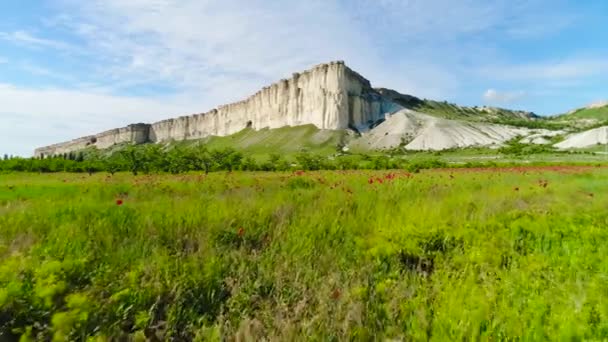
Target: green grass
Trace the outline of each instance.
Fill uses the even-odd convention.
[[[573,113],[562,116],[560,118],[573,119],[594,119],[600,121],[608,121],[608,106],[602,106],[604,107],[592,108],[584,108],[577,110]]]
[[[608,211],[608,171],[603,168],[574,169],[558,168],[554,170],[521,169],[474,172],[465,170],[427,171],[413,175],[402,172],[221,173],[132,177],[128,175],[20,174],[2,175],[0,186],[0,338],[23,335],[32,339],[81,340],[95,336],[98,340],[130,338],[218,340],[225,338],[295,340],[371,340],[375,339],[432,340],[571,340],[608,338],[608,261]]]
[[[285,127],[274,129],[263,129],[258,131],[251,129],[247,129],[232,135],[224,137],[211,137],[202,141],[211,149],[234,148],[258,159],[262,159],[267,158],[268,154],[276,153],[289,157],[303,151],[312,152],[322,154],[331,154],[336,152],[336,148],[340,142],[346,138],[346,132],[335,130],[321,130],[312,125],[301,125],[303,126]]]

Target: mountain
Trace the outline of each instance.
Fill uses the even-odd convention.
[[[598,122],[608,121],[608,104],[603,104],[605,105],[600,105],[590,106],[579,109],[567,114],[561,118],[565,119],[574,120],[581,119],[594,120]]]
[[[423,99],[386,88],[374,88],[368,80],[339,61],[318,65],[264,88],[245,100],[219,107],[205,113],[189,115],[149,124],[140,123],[36,149],[35,155],[39,157],[64,154],[88,148],[106,149],[123,143],[168,143],[172,141],[205,139],[208,143],[212,137],[233,137],[214,141],[224,143],[232,141],[238,147],[257,146],[262,149],[279,144],[292,144],[294,149],[309,147],[317,143],[330,150],[332,144],[366,150],[402,148],[412,150],[438,150],[479,146],[498,147],[515,138],[525,143],[547,144],[558,137],[608,118],[608,107],[599,105],[578,110],[566,115],[551,118],[541,117],[529,112],[490,107],[465,107],[443,101]],[[286,129],[306,126],[310,128]]]
[[[511,120],[523,120],[528,121],[542,118],[531,112],[518,111],[500,108],[483,106],[484,107],[471,107],[461,106],[444,101],[443,102],[425,99],[420,99],[414,96],[401,94],[395,90],[383,88],[377,88],[376,90],[385,97],[399,104],[405,108],[435,116],[448,119],[457,119],[471,121],[496,122],[501,122]]]

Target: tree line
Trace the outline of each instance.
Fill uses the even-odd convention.
[[[62,172],[79,172],[92,174],[98,172],[130,172],[135,175],[153,173],[169,173],[176,174],[194,171],[201,171],[207,173],[217,171],[281,171],[304,170],[341,170],[364,169],[406,169],[412,171],[425,168],[446,167],[445,163],[438,160],[411,162],[388,155],[356,155],[346,154],[331,156],[326,156],[308,152],[301,152],[290,158],[274,153],[269,154],[265,160],[260,160],[232,148],[211,149],[202,144],[194,146],[177,145],[169,147],[156,144],[130,145],[111,153],[94,149],[90,149],[75,153],[69,153],[43,158],[23,158],[6,156],[0,162],[0,172],[37,172],[41,173]]]

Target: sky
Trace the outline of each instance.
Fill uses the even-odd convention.
[[[543,115],[558,114],[608,98],[608,1],[597,0],[216,0],[21,0],[0,2],[0,153],[30,156],[34,148],[138,122],[152,122],[182,115],[205,112],[218,106],[245,98],[264,86],[320,63],[341,60],[371,81],[374,86],[390,88],[423,98],[445,100],[463,105],[486,105],[527,110]]]

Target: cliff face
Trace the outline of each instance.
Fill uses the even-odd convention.
[[[399,106],[385,98],[371,87],[370,82],[339,61],[320,65],[301,73],[296,73],[289,79],[285,79],[261,90],[246,100],[223,106],[205,113],[165,120],[151,124],[139,124],[112,130],[95,135],[37,149],[36,156],[46,156],[67,153],[91,146],[106,148],[118,143],[129,142],[137,143],[204,138],[211,135],[220,136],[230,135],[249,127],[256,129],[312,124],[322,129],[338,129],[355,128],[359,130],[366,130],[372,122],[384,117],[384,113],[397,111]]]
[[[114,129],[94,135],[78,138],[70,141],[39,148],[35,150],[36,157],[67,154],[71,152],[82,150],[89,147],[94,146],[100,149],[108,148],[116,144],[128,142],[139,144],[149,141],[149,131],[150,125],[141,123],[130,125],[126,127]]]

